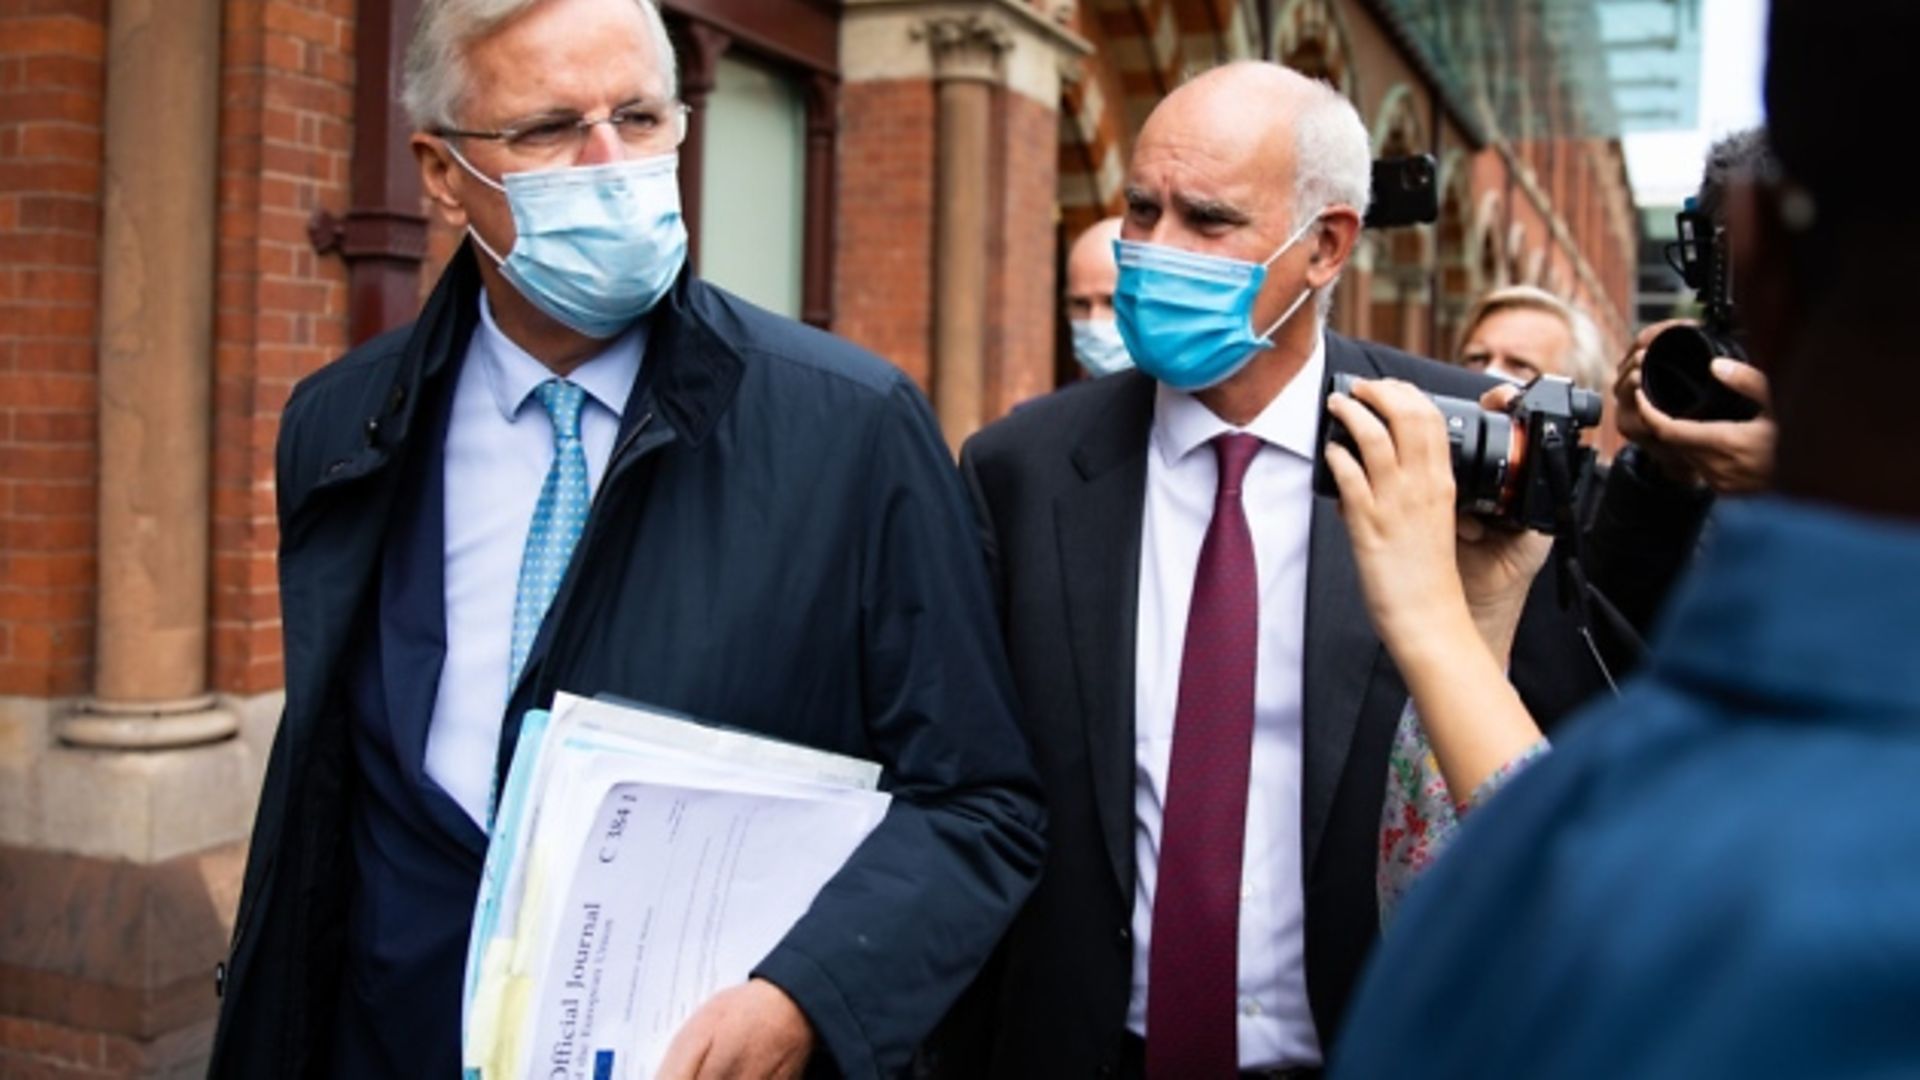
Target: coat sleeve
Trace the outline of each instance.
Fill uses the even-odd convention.
[[[1590,579],[1643,638],[1648,634],[1674,584],[1690,562],[1713,499],[1711,492],[1666,480],[1635,446],[1629,446],[1618,455],[1606,476],[1604,491],[1586,535]]]
[[[1014,692],[980,551],[976,523],[930,411],[918,391],[901,379],[876,417],[865,454],[860,559],[861,681],[868,737],[895,798],[888,815],[755,974],[781,986],[806,1012],[823,1050],[845,1076],[874,1077],[897,1074],[987,960],[1037,879],[1043,856],[1043,809],[1028,749],[1016,720]]]

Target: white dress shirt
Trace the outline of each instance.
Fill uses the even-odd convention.
[[[1238,1048],[1241,1067],[1320,1064],[1322,1057],[1307,997],[1305,976],[1302,805],[1303,638],[1312,494],[1312,459],[1325,362],[1324,336],[1304,367],[1247,427],[1235,429],[1190,395],[1158,386],[1149,448],[1138,601],[1135,721],[1136,893],[1132,919],[1133,981],[1127,1024],[1138,1035],[1145,1032],[1153,901],[1187,620],[1200,550],[1212,516],[1219,472],[1210,439],[1239,429],[1263,439],[1244,480],[1243,502],[1253,542],[1259,586],[1256,693],[1238,946]]]
[[[554,372],[508,339],[494,322],[483,293],[479,319],[457,380],[444,450],[444,592],[447,648],[428,734],[424,765],[426,774],[485,829],[508,686],[512,624],[520,564],[535,507],[554,456],[555,439],[551,417],[532,392]],[[581,435],[592,490],[597,491],[618,434],[620,418],[639,371],[644,344],[644,319],[567,376],[587,392],[581,415]]]

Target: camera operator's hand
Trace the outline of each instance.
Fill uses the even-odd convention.
[[[1478,632],[1495,656],[1505,662],[1510,655],[1513,638],[1534,580],[1552,551],[1552,537],[1532,530],[1516,530],[1493,527],[1470,515],[1458,515],[1455,532],[1458,540],[1457,561],[1468,606]],[[1487,390],[1478,403],[1488,411],[1505,412],[1524,389],[1517,386],[1502,386]]]
[[[1462,604],[1487,649],[1504,665],[1528,591],[1552,546],[1549,538],[1537,533],[1491,528],[1473,517],[1456,514],[1450,451],[1443,417],[1425,394],[1404,382],[1356,382],[1354,392],[1372,411],[1336,394],[1328,409],[1348,427],[1364,457],[1364,469],[1343,447],[1328,445],[1328,463],[1341,492],[1342,512],[1352,538],[1364,592],[1379,634],[1392,647],[1452,621]],[[1504,410],[1522,389],[1505,385],[1488,391],[1479,402],[1485,409]]]
[[[1765,489],[1771,476],[1776,429],[1769,411],[1769,387],[1765,375],[1752,366],[1727,357],[1712,361],[1712,374],[1728,387],[1763,406],[1761,416],[1747,421],[1695,421],[1670,417],[1649,401],[1642,388],[1642,366],[1648,346],[1662,331],[1677,325],[1696,325],[1688,320],[1668,320],[1644,328],[1621,363],[1614,387],[1618,426],[1623,436],[1640,446],[1670,479],[1683,484],[1704,483],[1719,494],[1749,493]]]
[[[1328,399],[1329,414],[1343,423],[1361,452],[1360,462],[1344,447],[1328,442],[1327,463],[1340,491],[1341,512],[1349,532],[1366,601],[1378,633],[1389,646],[1412,643],[1437,629],[1451,633],[1468,611],[1455,549],[1455,489],[1444,419],[1436,406],[1416,388],[1398,380],[1357,381],[1352,388],[1358,402],[1336,393]]]

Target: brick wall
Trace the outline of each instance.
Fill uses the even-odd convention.
[[[1054,388],[1057,297],[1056,253],[1058,113],[1018,93],[998,92],[996,134],[1000,147],[995,187],[996,199],[987,299],[986,376],[983,397],[987,420],[999,417],[1019,403]]]
[[[834,258],[834,331],[892,361],[918,380],[923,389],[930,385],[935,167],[935,88],[927,79],[850,83],[842,87],[837,171],[836,238]]]
[[[97,320],[105,0],[12,0],[0,18],[0,694],[60,698],[86,692],[93,632]],[[345,348],[345,267],[311,252],[305,222],[315,207],[345,209],[351,137],[352,0],[229,0],[224,8],[213,481],[212,677],[215,690],[253,695],[281,684],[271,463],[278,413],[294,381]]]
[[[213,468],[212,681],[216,691],[256,694],[281,686],[281,650],[275,563],[274,447],[279,413],[297,379],[343,352],[347,344],[347,273],[339,257],[315,255],[305,229],[317,207],[341,213],[348,207],[352,117],[354,0],[228,0],[224,8]]]
[[[0,694],[45,697],[77,694],[88,686],[93,611],[97,403],[96,348],[105,0],[10,0],[0,11]]]

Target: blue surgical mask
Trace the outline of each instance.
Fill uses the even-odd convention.
[[[1269,267],[1320,220],[1317,214],[1300,227],[1261,264],[1152,244],[1117,239],[1114,243],[1119,274],[1113,301],[1120,333],[1135,364],[1147,374],[1177,390],[1192,392],[1215,386],[1236,374],[1260,351],[1273,346],[1271,337],[1313,294],[1309,287],[1263,332],[1255,335],[1251,322],[1252,309]]]
[[[1076,319],[1070,322],[1074,354],[1079,363],[1092,375],[1098,377],[1117,373],[1134,367],[1115,321]]]
[[[499,265],[503,276],[532,304],[562,324],[594,340],[612,338],[657,304],[671,286],[686,261],[687,236],[679,202],[676,153],[598,165],[512,173],[497,182],[479,172],[449,143],[450,154],[478,180],[506,194],[516,229],[515,243],[504,259],[470,228],[475,243]]]

